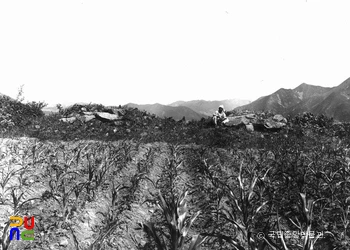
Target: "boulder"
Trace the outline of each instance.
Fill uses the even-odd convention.
[[[246,125],[246,130],[249,132],[253,132],[254,131],[254,127],[253,124],[246,124],[245,127]]]
[[[112,110],[114,114],[118,114],[120,116],[124,116],[125,114],[125,109],[119,108],[116,108],[112,109]]]
[[[282,116],[283,115],[277,114],[272,118],[272,119],[277,122],[280,122],[287,123],[287,119]]]
[[[224,124],[226,125],[224,126],[230,126],[228,127],[235,126],[240,126],[245,125],[251,123],[251,121],[244,116],[234,116],[232,117],[226,117],[228,118],[228,122]]]
[[[267,119],[262,117],[262,116],[250,113],[248,113],[243,115],[237,116],[232,116],[228,117],[228,121],[225,125],[230,127],[235,126],[239,127],[241,126],[245,126],[248,131],[259,131],[274,130],[278,130],[285,126],[286,126],[287,120],[281,115],[276,115]]]
[[[248,114],[244,116],[248,119],[255,119],[258,117],[254,114]]]
[[[285,126],[286,126],[286,123],[282,122],[277,122],[273,119],[269,118],[270,119],[265,120],[264,126],[266,127],[264,128],[271,129],[280,129]]]
[[[96,118],[95,115],[91,114],[93,115],[83,115],[78,118],[83,122],[87,122],[91,120]]]
[[[117,114],[112,114],[105,112],[96,112],[95,114],[96,118],[102,121],[114,121],[122,119],[122,117]]]

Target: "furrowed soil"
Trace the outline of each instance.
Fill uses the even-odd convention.
[[[42,140],[24,137],[0,139],[0,241],[2,249],[144,249],[180,249],[174,239],[183,239],[184,249],[188,250],[193,239],[203,239],[201,247],[192,249],[288,249],[338,249],[350,249],[348,230],[350,198],[350,174],[349,125],[340,131],[337,127],[325,128],[312,125],[308,127],[299,127],[274,133],[249,132],[242,130],[203,128],[198,132],[203,143],[190,143],[190,137],[184,134],[188,140],[181,144],[182,139],[175,140],[176,133],[169,139],[156,141],[151,138],[146,143],[144,138],[136,140],[131,138],[113,141],[81,140]],[[35,216],[34,241],[15,240],[10,241],[10,216]],[[270,235],[274,231],[299,233],[297,238],[278,238]],[[322,237],[305,239],[300,233],[310,232],[323,232]]]
[[[199,172],[198,166],[204,153],[214,163],[228,164],[232,155],[228,150],[212,151],[196,145],[173,145],[166,143],[136,143],[132,141],[102,142],[91,141],[59,142],[41,142],[36,139],[21,138],[17,139],[2,139],[1,144],[1,153],[0,172],[2,177],[0,191],[1,196],[0,225],[6,225],[0,230],[8,234],[7,223],[12,215],[35,217],[34,241],[8,241],[8,249],[88,249],[93,246],[97,249],[134,249],[149,242],[146,235],[140,229],[140,224],[149,221],[159,222],[163,219],[157,205],[156,197],[160,191],[166,197],[170,191],[179,194],[185,190],[192,190],[188,198],[191,214],[199,211],[209,197],[203,188],[202,176]],[[172,169],[167,168],[172,160],[177,164],[176,172],[169,176]],[[8,235],[1,235],[4,239]]]

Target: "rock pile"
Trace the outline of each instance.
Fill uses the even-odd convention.
[[[116,108],[93,104],[94,105],[79,105],[77,104],[62,111],[60,121],[65,123],[72,124],[78,122],[85,124],[88,122],[96,122],[106,124],[107,126],[112,125],[113,128],[110,132],[108,128],[106,133],[110,134],[111,132],[115,134],[119,132],[124,134],[128,134],[138,132],[142,138],[146,136],[146,134],[158,133],[162,131],[177,131],[183,129],[188,129],[192,126],[184,119],[177,122],[171,118],[160,118],[147,112],[143,112],[135,108],[122,107]],[[228,127],[245,127],[246,130],[251,132],[256,131],[276,131],[286,126],[288,120],[281,115],[276,115],[268,113],[258,113],[242,112],[229,114],[228,119],[229,120],[225,125]],[[200,122],[196,125],[200,127]]]
[[[125,115],[125,110],[121,108],[110,108],[106,109],[106,108],[102,109],[94,107],[95,108],[89,108],[89,110],[85,107],[81,105],[78,109],[76,104],[68,110],[70,111],[66,111],[64,115],[65,117],[61,118],[60,121],[68,123],[74,123],[75,121],[88,122],[95,119],[100,121],[103,122],[114,122],[118,123],[118,121],[122,120],[124,115]]]
[[[228,119],[229,120],[225,125],[229,127],[243,127],[245,126],[248,131],[252,131],[257,130],[257,131],[266,130],[278,130],[286,126],[287,122],[287,119],[283,117],[284,116],[278,114],[273,116],[268,117],[263,113],[259,114],[245,114],[236,116],[232,115],[229,116]]]

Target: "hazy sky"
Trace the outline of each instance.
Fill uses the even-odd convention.
[[[350,76],[350,0],[259,0],[201,1],[181,0],[172,1],[134,0],[41,0],[2,0],[0,5],[0,93],[15,97],[18,89],[23,84],[26,101],[44,101],[52,105],[59,103],[90,102],[115,105],[133,102],[141,104],[158,102],[166,104],[179,100],[191,100],[198,99],[217,100],[234,98],[253,100],[261,96],[270,94],[280,88],[294,88],[303,83],[324,86],[337,86]]]

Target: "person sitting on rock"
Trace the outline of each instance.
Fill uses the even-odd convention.
[[[213,115],[213,119],[215,126],[222,125],[223,125],[228,122],[228,118],[227,118],[225,113],[224,106],[222,105],[220,105],[218,109],[218,111],[216,111]]]

